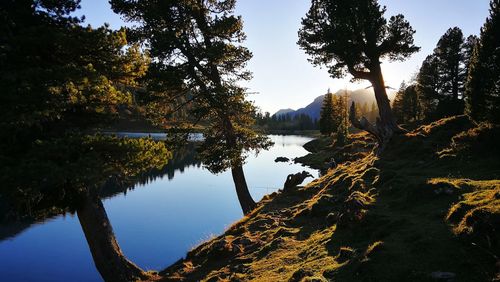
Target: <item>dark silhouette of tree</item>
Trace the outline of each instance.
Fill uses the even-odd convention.
[[[231,169],[238,197],[244,213],[248,214],[255,206],[248,189],[243,170],[247,151],[266,149],[271,145],[267,138],[251,129],[256,109],[253,104],[245,100],[246,94],[245,89],[237,85],[238,80],[248,80],[252,75],[243,68],[252,55],[248,49],[241,45],[245,38],[241,17],[234,16],[235,0],[216,1],[208,0],[195,0],[151,1],[111,0],[113,9],[130,21],[141,24],[131,32],[149,48],[153,60],[150,87],[164,97],[158,104],[169,106],[176,98],[183,97],[182,103],[177,107],[181,108],[186,104],[190,104],[190,114],[197,120],[203,120],[206,124],[205,139],[200,148],[200,155],[205,165],[211,172],[216,173]]]
[[[465,90],[465,85],[468,78],[470,67],[471,60],[474,52],[474,50],[479,43],[479,38],[475,35],[470,35],[465,41],[463,45],[463,63],[465,67],[465,73],[464,77],[465,81],[464,86],[464,92]]]
[[[413,122],[417,122],[421,120],[422,107],[421,106],[419,96],[416,85],[414,84],[407,85],[404,81],[401,85],[399,90],[396,95],[395,99],[393,103],[393,109],[395,116],[399,122],[404,123]]]
[[[313,0],[306,17],[302,19],[302,27],[299,32],[299,45],[311,57],[310,61],[315,65],[326,65],[333,78],[340,78],[349,73],[357,80],[361,79],[370,81],[374,89],[380,116],[380,120],[376,127],[371,124],[365,119],[352,122],[355,126],[368,131],[376,137],[380,144],[384,144],[390,139],[394,132],[400,131],[392,113],[381,68],[381,61],[385,59],[392,61],[403,61],[419,50],[414,44],[413,36],[415,32],[403,15],[396,15],[387,20],[384,16],[386,8],[380,6],[376,0],[362,0],[358,1],[344,0]]]
[[[456,27],[449,29],[440,39],[434,51],[437,62],[439,77],[439,92],[438,94],[439,104],[437,109],[439,117],[450,116],[463,113],[463,102],[462,102],[466,71],[464,48],[465,39],[460,28]]]
[[[321,134],[326,135],[330,135],[335,132],[338,126],[338,122],[334,119],[334,95],[330,92],[325,95],[321,109],[319,122],[320,130]]]
[[[424,119],[429,121],[437,118],[437,109],[439,102],[439,96],[440,86],[438,66],[438,61],[435,55],[428,55],[424,61],[417,75],[417,90],[421,99],[421,103],[423,108],[423,113]]]
[[[432,55],[429,55],[423,63],[417,76],[417,89],[423,108],[423,115],[426,120],[435,120],[444,117],[462,114],[464,111],[464,94],[466,78],[468,74],[469,66],[474,47],[477,43],[477,37],[472,35],[465,39],[460,28],[457,27],[449,29],[440,39]]]
[[[470,70],[468,74],[466,90],[467,113],[474,119],[480,121],[488,121],[500,123],[500,0],[492,0],[490,3],[490,14],[481,30],[479,42],[474,50],[470,63]]]
[[[143,76],[147,68],[148,59],[137,46],[128,45],[124,30],[112,31],[106,26],[98,28],[82,27],[79,19],[71,17],[70,13],[79,7],[79,0],[49,1],[6,0],[0,3],[0,29],[2,34],[0,54],[0,132],[1,144],[8,148],[5,153],[20,153],[13,148],[20,148],[22,152],[33,140],[44,139],[90,128],[94,128],[113,120],[121,106],[131,104],[133,92],[139,78]]]

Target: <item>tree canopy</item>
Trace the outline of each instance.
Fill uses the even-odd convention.
[[[349,72],[355,80],[363,79],[369,80],[374,88],[380,115],[380,121],[375,128],[365,117],[361,122],[353,121],[354,125],[370,132],[382,143],[386,143],[392,136],[394,132],[401,131],[394,119],[391,109],[381,68],[382,60],[397,61],[403,61],[419,50],[419,47],[415,46],[413,36],[415,32],[403,15],[392,16],[388,21],[384,16],[386,8],[381,6],[376,0],[362,0],[358,1],[342,0],[312,0],[311,5],[306,17],[302,19],[302,27],[299,32],[299,45],[310,56],[310,60],[314,65],[327,67],[332,77],[337,78],[345,77]]]
[[[466,85],[467,113],[476,120],[483,121],[500,122],[500,25],[500,0],[492,0],[490,4],[490,15],[481,30],[479,41],[476,45],[470,60],[470,71],[469,71]]]

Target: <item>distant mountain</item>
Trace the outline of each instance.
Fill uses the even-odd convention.
[[[314,120],[315,119],[319,119],[320,115],[321,107],[322,106],[325,95],[324,95],[317,97],[313,102],[304,108],[299,109],[293,113],[295,114],[293,115],[298,115],[305,114],[309,116]]]
[[[292,113],[293,112],[295,112],[295,110],[288,108],[290,109],[282,109],[275,113],[275,114],[273,115],[280,116]]]
[[[325,95],[321,95],[315,99],[312,103],[303,108],[299,109],[295,111],[291,109],[284,109],[280,110],[273,115],[277,116],[288,115],[294,116],[298,115],[305,114],[309,116],[313,119],[319,119],[320,115],[321,108]],[[358,104],[362,105],[366,102],[370,107],[373,102],[377,102],[376,101],[373,89],[360,89],[353,91],[347,90],[347,94],[349,97],[349,104],[353,101]],[[392,91],[388,91],[388,95],[390,100],[394,98],[396,93]],[[346,90],[340,90],[333,95],[345,95]]]

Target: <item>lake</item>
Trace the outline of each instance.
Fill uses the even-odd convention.
[[[161,270],[183,257],[189,250],[205,240],[222,233],[229,226],[243,216],[236,194],[230,172],[217,175],[210,174],[195,158],[193,151],[188,149],[178,153],[165,169],[137,184],[125,193],[110,193],[102,200],[121,248],[127,258],[145,270]],[[15,235],[0,241],[0,281],[103,281],[94,265],[91,254],[78,219],[75,214],[66,214],[27,226],[0,226],[0,238],[5,238],[10,232]],[[297,136],[269,136],[276,144],[268,151],[261,152],[257,157],[251,155],[244,167],[247,181],[253,198],[257,201],[267,194],[277,191],[283,184],[288,174],[300,172],[305,170],[318,177],[318,172],[293,163],[274,163],[276,157],[286,157],[291,159],[308,154],[302,146],[312,138]],[[23,232],[15,234],[16,227]]]

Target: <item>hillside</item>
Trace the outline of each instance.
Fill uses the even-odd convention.
[[[500,279],[499,270],[500,240],[497,229],[500,224],[500,150],[497,146],[500,136],[500,128],[486,125],[474,125],[465,115],[439,121],[393,139],[384,153],[378,157],[369,152],[358,154],[358,158],[340,165],[305,187],[273,194],[263,199],[256,210],[228,229],[225,234],[205,242],[188,253],[186,258],[159,273],[164,281],[468,281],[489,281]],[[361,145],[366,138],[358,135],[352,138]],[[358,152],[354,145],[351,152]]]
[[[292,117],[298,115],[305,114],[309,116],[313,119],[319,119],[321,108],[325,95],[322,95],[317,97],[314,101],[305,107],[299,109],[295,111],[291,109],[283,109],[278,111],[274,115],[278,116],[283,115],[291,115]],[[361,105],[367,103],[370,107],[373,102],[376,102],[373,90],[371,89],[359,89],[354,91],[346,90],[349,97],[349,104],[353,101]],[[391,101],[395,96],[395,92],[388,91],[388,96]],[[338,92],[334,93],[334,95],[345,95],[345,90],[339,90]]]

